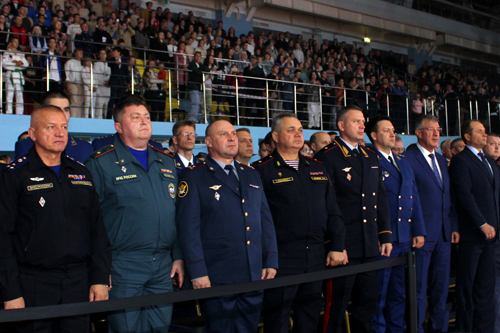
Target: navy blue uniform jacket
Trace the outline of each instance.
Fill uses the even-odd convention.
[[[238,173],[241,186],[238,191],[229,184],[229,175],[209,156],[205,162],[187,168],[181,174],[178,192],[176,221],[178,233],[187,271],[192,279],[208,275],[212,285],[237,283],[260,280],[263,268],[278,268],[278,262],[276,238],[272,218],[259,174],[253,168],[234,162]]]
[[[325,163],[336,190],[337,201],[342,213],[345,226],[345,248],[350,258],[357,258],[374,257],[379,255],[379,243],[392,243],[392,237],[386,193],[378,160],[376,153],[362,146],[362,159],[352,155],[350,150],[340,138],[328,145],[317,153],[315,158]]]
[[[66,155],[81,163],[84,163],[93,151],[91,145],[87,142],[77,138],[75,138],[68,134],[68,140],[65,152]],[[23,156],[26,155],[34,144],[30,137],[26,139],[22,140],[15,143],[15,154],[16,160]]]
[[[185,167],[181,159],[180,158],[178,153],[177,152],[174,156],[176,168],[177,170],[177,174],[180,175],[180,174],[185,168]],[[198,164],[200,161],[195,157],[193,157],[193,164]]]
[[[417,146],[405,152],[405,156],[413,167],[416,181],[419,193],[426,230],[426,242],[433,241],[444,240],[448,242],[451,241],[452,232],[458,231],[455,212],[452,206],[451,196],[450,181],[446,159],[439,154],[435,154],[442,174],[443,182],[443,189],[439,184],[428,162]]]
[[[500,174],[496,163],[491,157],[487,156],[486,157],[492,169],[494,177],[487,176],[490,172],[478,157],[474,155],[470,149],[466,148],[461,152],[453,157],[450,167],[450,173],[453,190],[453,195],[456,205],[461,241],[486,241],[484,233],[479,229],[483,224],[487,223],[496,229],[497,235],[494,239],[498,239],[499,221],[499,194]]]
[[[406,158],[402,155],[394,155],[397,164],[400,170],[400,172],[377,150],[387,195],[393,240],[396,243],[402,243],[411,241],[413,237],[426,235],[425,226],[418,191],[413,170]]]

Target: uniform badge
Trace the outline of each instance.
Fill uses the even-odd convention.
[[[352,177],[349,173],[348,173],[346,177],[348,181],[351,181]]]
[[[183,181],[179,184],[178,191],[178,196],[181,197],[181,198],[186,196],[188,192],[188,184],[184,181]]]
[[[277,165],[278,166],[280,166],[280,162],[278,160]]]
[[[248,185],[251,186],[251,187],[259,189],[260,187],[261,186],[250,184]]]
[[[166,169],[161,169],[161,172],[166,173],[172,173],[172,170]]]
[[[44,198],[42,196],[39,201],[40,206],[43,207],[44,207],[44,206],[46,202]]]
[[[389,177],[389,172],[388,171],[384,171],[383,175],[385,178]]]
[[[177,162],[176,166],[177,164],[177,166],[181,166],[179,162]]]
[[[217,192],[215,192],[215,196],[214,196],[217,201],[219,201],[220,197],[219,193]]]
[[[312,176],[322,175],[325,173],[321,172],[310,172],[311,177]]]
[[[121,170],[125,173],[126,173],[126,169],[127,170],[125,166],[122,166]]]
[[[347,167],[343,169],[342,170],[342,171],[347,172],[348,172],[353,168],[351,167]]]
[[[68,174],[68,178],[74,179],[78,180],[85,179],[85,175],[78,175]]]
[[[222,186],[220,185],[215,185],[211,187],[209,187],[209,188],[216,191]]]
[[[30,178],[30,180],[37,182],[42,181],[45,179],[43,178],[36,177],[34,178]]]
[[[171,182],[168,186],[170,196],[172,197],[170,198],[175,198],[175,187]]]
[[[282,173],[280,172],[278,172],[278,176],[281,177],[282,175]]]

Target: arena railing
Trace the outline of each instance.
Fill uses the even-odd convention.
[[[77,303],[60,305],[33,307],[22,309],[0,311],[0,324],[32,320],[37,320],[70,316],[109,312],[156,305],[197,300],[228,295],[270,289],[335,278],[383,269],[401,265],[405,265],[406,295],[408,314],[408,332],[417,333],[417,291],[416,274],[415,251],[410,251],[401,256],[362,264],[352,265],[317,272],[300,274],[277,278],[270,280],[263,280],[244,283],[218,286],[204,289],[179,291],[175,292],[115,299],[106,301]]]
[[[217,71],[204,73],[202,88],[201,122],[208,123],[216,119],[227,118],[237,125],[246,125],[269,126],[274,112],[287,110],[295,113],[306,124],[308,115],[307,106],[308,102],[316,93],[320,109],[320,130],[335,129],[335,121],[336,111],[341,107],[353,103],[367,109],[367,115],[385,114],[400,125],[398,132],[412,135],[413,115],[412,109],[413,95],[405,96],[403,101],[400,96],[385,92],[370,92],[362,90],[323,85],[313,85],[308,83],[240,76],[226,73],[233,63],[244,64],[244,62],[226,59],[217,59],[226,65]],[[186,114],[188,91],[183,91],[180,77],[187,77],[189,71],[171,67],[148,66],[147,59],[132,66],[128,77],[121,77],[125,83],[124,92],[146,94],[147,104],[163,107],[152,111],[155,116],[153,120],[161,120],[174,121],[173,113]],[[439,117],[446,135],[461,135],[460,124],[467,119],[479,119],[485,122],[489,130],[498,130],[499,123],[498,116],[499,101],[480,101],[446,100],[441,104],[432,99],[427,99],[423,104],[423,113],[431,113]],[[143,75],[138,75],[150,69],[157,71],[162,69],[166,72],[164,82],[161,87],[166,94],[154,97],[150,95],[151,90],[144,89]],[[95,97],[94,63],[91,63],[89,118],[105,118],[106,110],[100,105],[95,107]],[[32,96],[39,96],[43,90],[49,90],[51,85],[49,63],[44,67],[37,66],[33,69],[48,73],[43,79],[34,79],[38,84],[33,91],[24,91]],[[210,108],[210,96],[216,100],[216,107],[225,111],[217,113]],[[247,87],[248,80],[259,81],[262,88]],[[239,80],[233,80],[234,85],[228,84],[225,79],[229,77],[241,78],[245,81],[241,85]],[[335,101],[335,91],[341,91],[342,102]],[[4,89],[4,73],[0,71],[0,88]],[[63,62],[75,58],[66,56],[58,56]],[[24,52],[36,58],[42,58],[41,54]],[[126,48],[136,52],[139,48]],[[163,51],[149,50],[157,54]],[[102,43],[92,43],[96,45],[105,45]],[[315,88],[306,91],[309,86]],[[262,92],[258,97],[256,91]],[[178,53],[170,53],[175,57]],[[189,83],[186,79],[185,86]]]

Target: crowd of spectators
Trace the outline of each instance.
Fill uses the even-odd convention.
[[[163,68],[175,69],[172,81],[176,99],[188,98],[189,66],[198,51],[202,57],[201,63],[209,68],[211,75],[207,75],[206,100],[196,104],[200,122],[205,112],[236,117],[237,113],[234,95],[236,84],[242,88],[238,106],[244,106],[249,125],[263,125],[265,105],[264,100],[268,97],[271,110],[298,110],[300,119],[309,123],[309,128],[321,128],[320,108],[324,125],[335,123],[335,114],[339,107],[346,104],[354,104],[366,109],[368,117],[390,111],[398,132],[405,132],[407,113],[405,97],[409,97],[410,120],[429,109],[438,114],[444,109],[444,100],[460,100],[462,108],[462,120],[466,117],[468,101],[472,101],[474,114],[478,100],[478,117],[485,121],[487,101],[500,102],[499,85],[489,85],[485,78],[480,79],[472,73],[463,73],[460,69],[439,63],[432,66],[425,62],[420,69],[405,56],[373,49],[366,52],[364,47],[355,47],[337,39],[318,41],[288,32],[253,31],[237,36],[233,27],[226,28],[222,22],[207,22],[201,17],[195,17],[193,12],[175,14],[161,7],[155,9],[150,1],[145,9],[133,2],[121,0],[117,9],[111,6],[111,0],[103,3],[99,0],[25,1],[4,3],[0,16],[0,49],[8,49],[11,36],[19,37],[19,51],[32,53],[32,60],[25,70],[28,84],[25,90],[42,91],[45,87],[43,81],[49,69],[51,87],[64,88],[61,82],[65,81],[75,107],[74,117],[88,116],[92,107],[96,118],[109,116],[114,99],[131,90],[148,98],[155,120],[163,121],[167,94],[167,77]],[[70,67],[65,57],[76,57],[78,62],[88,58],[87,68],[92,63],[100,70],[94,79],[93,98],[100,98],[95,105],[90,105],[90,86],[80,74],[83,64],[73,63]],[[449,114],[451,128],[458,128],[455,110],[452,105]],[[266,84],[264,78],[280,80],[284,82],[269,81],[269,95],[265,93]],[[38,94],[30,94],[25,102],[37,102]],[[145,64],[155,69],[139,70],[136,63]],[[227,74],[258,78],[241,80]]]

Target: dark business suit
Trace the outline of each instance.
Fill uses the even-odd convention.
[[[460,332],[493,332],[495,317],[494,311],[495,307],[494,293],[495,289],[495,253],[498,236],[491,240],[487,240],[480,227],[486,223],[494,227],[497,234],[499,229],[499,211],[500,173],[495,161],[487,155],[486,157],[491,169],[486,166],[468,147],[454,157],[450,165],[450,173],[460,232],[461,236],[459,250],[459,262],[457,278],[457,297],[456,301],[457,313],[457,327]]]
[[[115,106],[119,99],[125,95],[127,83],[131,82],[130,81],[130,75],[128,67],[128,64],[124,63],[127,60],[123,57],[118,59],[116,58],[108,58],[108,65],[111,70],[111,75],[109,80],[110,94],[110,99],[108,105],[107,115],[106,118],[108,119],[112,119],[112,112]],[[116,63],[117,60],[121,60],[119,64]]]
[[[278,262],[276,238],[272,219],[259,175],[253,168],[234,162],[239,178],[239,186],[233,185],[227,173],[209,156],[206,161],[186,169],[181,173],[178,194],[176,219],[181,247],[184,255],[187,272],[192,279],[208,276],[212,286],[246,282],[260,280],[263,268],[278,268]],[[204,301],[208,330],[212,332],[256,332],[259,321],[263,292],[256,292],[214,298]]]
[[[414,172],[406,158],[402,155],[393,154],[393,158],[399,170],[389,162],[386,157],[377,151],[387,194],[393,240],[393,249],[391,253],[391,258],[402,256],[407,251],[411,251],[412,237],[425,236],[425,227]],[[377,278],[377,288],[378,292],[376,313],[373,319],[373,332],[404,332],[406,328],[405,318],[406,296],[406,278],[404,266],[400,265],[379,270]],[[380,256],[381,261],[386,257]],[[386,308],[384,317],[384,305]]]
[[[446,301],[449,285],[451,242],[452,232],[457,231],[456,216],[452,206],[447,160],[439,154],[434,154],[442,174],[442,185],[438,182],[427,160],[417,146],[405,152],[405,156],[410,163],[414,171],[426,229],[426,237],[424,246],[416,250],[417,292],[419,332],[423,332],[427,301],[427,285],[428,277],[431,282],[428,293],[429,299],[429,328],[437,331],[446,332],[448,328],[449,313],[446,309]]]
[[[255,167],[260,174],[275,226],[277,237],[280,268],[276,277],[326,270],[325,261],[325,241],[329,240],[326,251],[342,252],[345,229],[336,200],[335,191],[329,179],[327,172],[322,163],[310,158],[299,155],[299,166],[298,170],[287,164],[276,150],[273,154],[255,163]],[[265,332],[288,332],[291,311],[293,308],[293,331],[301,333],[316,332],[322,305],[322,289],[323,281],[315,281],[309,283],[265,290],[263,311]],[[343,239],[339,243],[336,239]]]
[[[342,213],[346,233],[344,248],[347,252],[350,264],[357,264],[377,260],[379,253],[379,243],[392,243],[392,239],[386,193],[383,183],[382,174],[376,154],[365,147],[361,147],[361,157],[354,156],[352,152],[340,138],[318,152],[315,157],[324,163],[335,186],[337,201]],[[350,294],[352,296],[351,323],[353,332],[371,331],[371,320],[375,312],[376,298],[376,271],[339,278],[332,281],[331,306],[327,303],[325,320],[328,332],[340,332]]]
[[[178,175],[186,168],[183,163],[177,152],[174,156],[177,173]],[[200,161],[195,157],[193,157],[193,165],[198,164]]]

